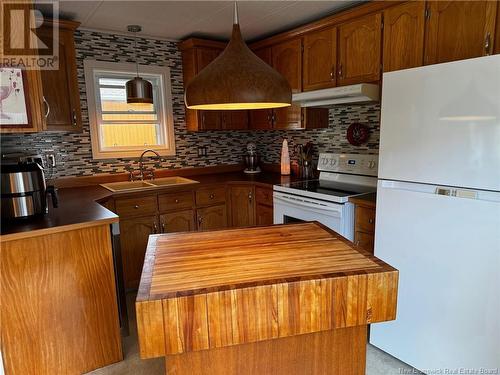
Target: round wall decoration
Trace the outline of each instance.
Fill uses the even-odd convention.
[[[370,131],[368,126],[360,123],[353,123],[348,127],[347,132],[347,139],[349,143],[355,146],[359,146],[364,143],[368,141]]]

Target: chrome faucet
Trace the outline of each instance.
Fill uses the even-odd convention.
[[[154,179],[154,168],[150,169],[145,169],[144,166],[144,156],[148,153],[153,153],[160,162],[162,159],[159,153],[151,149],[146,149],[148,150],[143,151],[139,159],[139,169],[138,173],[134,173],[134,171],[130,171],[130,180],[132,181],[138,179],[143,180],[148,177],[151,179]]]

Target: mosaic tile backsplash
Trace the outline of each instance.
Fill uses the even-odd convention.
[[[127,159],[92,160],[92,157],[83,64],[84,59],[117,62],[135,62],[136,54],[140,64],[149,65],[169,66],[171,72],[176,150],[176,156],[167,158],[155,167],[166,168],[177,168],[198,167],[240,163],[247,142],[255,142],[263,161],[271,163],[279,163],[281,143],[286,136],[292,148],[296,144],[311,141],[315,144],[315,152],[378,153],[380,108],[378,104],[345,106],[330,110],[330,128],[304,131],[244,131],[204,132],[194,133],[186,131],[183,98],[182,61],[175,42],[149,39],[138,39],[139,51],[134,51],[133,39],[125,36],[78,30],[75,34],[78,76],[83,120],[83,133],[62,133],[44,132],[33,134],[1,135],[1,153],[22,152],[45,155],[52,152],[56,155],[57,167],[51,177],[83,176],[101,173],[121,173],[137,167],[137,159]],[[353,122],[360,122],[370,126],[370,138],[367,144],[360,147],[353,146],[348,143],[345,136],[347,128]],[[208,156],[198,157],[197,147],[207,146]]]

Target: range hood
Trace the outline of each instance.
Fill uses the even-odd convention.
[[[313,107],[328,108],[342,104],[368,102],[374,102],[379,101],[379,86],[376,84],[360,84],[324,89],[292,94],[292,101],[296,104],[300,104],[301,107]]]

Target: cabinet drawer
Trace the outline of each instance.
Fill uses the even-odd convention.
[[[271,189],[266,188],[256,187],[255,192],[256,198],[256,202],[259,204],[269,205],[272,206],[273,204],[273,190]]]
[[[356,206],[356,217],[355,221],[356,225],[355,230],[358,230],[366,232],[373,233],[375,228],[375,210],[370,208]]]
[[[196,194],[196,205],[208,205],[220,203],[224,203],[226,200],[226,190],[225,186],[217,186],[219,187],[197,189]]]
[[[372,233],[368,233],[357,231],[356,230],[355,237],[355,244],[362,248],[363,249],[371,253],[375,252],[374,251],[374,236]]]
[[[155,214],[157,210],[157,198],[154,194],[154,196],[136,197],[132,198],[118,199],[115,201],[115,205],[116,211],[119,216],[137,216],[142,215]]]
[[[187,208],[191,208],[194,202],[192,190],[187,192],[183,192],[159,195],[158,199],[159,201],[159,207],[160,211],[168,211]]]

